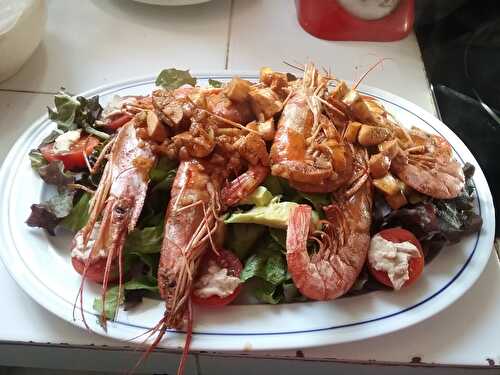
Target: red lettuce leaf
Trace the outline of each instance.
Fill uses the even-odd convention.
[[[54,213],[50,211],[48,207],[44,204],[32,204],[31,207],[31,213],[26,222],[27,225],[31,227],[36,227],[46,229],[49,234],[53,236],[55,235],[55,229],[58,224],[60,220]]]
[[[62,161],[56,160],[58,161],[51,161],[49,164],[41,166],[38,171],[40,176],[45,183],[58,186],[59,187],[67,186],[69,184],[74,183],[75,179],[75,175],[71,173],[64,170],[64,165]]]

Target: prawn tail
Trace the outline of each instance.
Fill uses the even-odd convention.
[[[307,205],[299,205],[293,209],[289,217],[286,241],[286,248],[287,252],[286,257],[288,265],[288,271],[291,275],[294,283],[303,296],[316,300],[325,300],[325,286],[321,272],[316,263],[317,259],[324,250],[324,246],[315,236],[310,234],[310,226],[312,214],[312,208]],[[319,246],[319,250],[314,256],[310,256],[307,248],[308,240],[314,240]]]
[[[269,168],[262,165],[251,166],[247,171],[228,183],[221,191],[221,195],[222,203],[227,206],[233,206],[239,203],[249,196],[264,180],[269,175]]]

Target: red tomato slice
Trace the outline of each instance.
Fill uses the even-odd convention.
[[[72,170],[79,170],[85,168],[86,164],[83,154],[84,147],[86,156],[91,154],[93,150],[100,142],[98,139],[92,136],[83,136],[71,146],[69,151],[67,152],[58,153],[54,152],[54,142],[41,147],[40,151],[45,159],[49,162],[59,160],[63,162],[65,169]]]
[[[407,287],[415,282],[419,278],[423,271],[424,265],[424,256],[420,242],[417,239],[412,233],[407,230],[399,228],[388,228],[390,229],[383,230],[378,233],[380,235],[386,240],[395,243],[399,243],[407,241],[415,245],[418,249],[420,253],[421,257],[411,257],[409,261],[408,270],[409,279],[403,284],[403,287]],[[377,270],[374,269],[368,261],[368,267],[370,272],[377,281],[392,288],[393,285],[386,272]]]
[[[94,282],[102,284],[103,282],[107,258],[102,258],[94,263],[89,265],[85,277]],[[76,257],[72,257],[72,264],[74,268],[79,274],[83,275],[84,270],[85,266],[85,262]],[[108,282],[111,283],[118,280],[119,275],[117,264],[111,263],[111,269],[109,273],[109,278]]]
[[[133,117],[132,115],[125,113],[121,114],[119,114],[113,117],[110,122],[105,125],[106,128],[112,130],[116,130],[124,125],[132,119]]]
[[[232,276],[239,277],[243,267],[239,259],[232,252],[221,249],[217,251],[221,254],[218,256],[211,250],[208,251],[202,262],[200,270],[201,270],[200,274],[207,273],[208,263],[212,259],[219,267],[228,269],[227,275]],[[242,288],[240,284],[232,294],[226,297],[222,298],[218,296],[213,296],[206,298],[199,297],[192,292],[192,299],[193,303],[204,306],[217,307],[226,305],[230,303],[238,296]]]

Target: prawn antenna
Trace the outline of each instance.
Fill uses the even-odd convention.
[[[298,65],[295,65],[286,61],[282,61],[282,63],[290,67],[300,71],[304,72],[305,69],[304,66],[301,66],[297,64]]]
[[[366,71],[356,83],[353,87],[352,89],[354,90],[358,89],[357,88],[370,72],[374,70],[377,66],[382,64],[385,61],[390,60],[394,60],[391,58],[381,58]]]

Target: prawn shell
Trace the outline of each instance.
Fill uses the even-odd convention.
[[[421,154],[414,154],[407,152],[402,152],[396,155],[391,164],[391,170],[406,184],[417,191],[421,193],[437,199],[452,199],[457,197],[463,189],[465,185],[465,178],[462,167],[453,157],[451,145],[443,138],[439,136],[425,133],[419,129],[412,128],[410,132],[411,139],[414,145],[423,147],[425,151]]]
[[[306,139],[310,135],[313,122],[313,115],[308,106],[305,92],[299,89],[290,99],[286,105],[280,118],[272,147],[271,148],[270,156],[272,165],[271,169],[272,175],[279,176],[292,182],[314,184],[318,184],[331,177],[333,172],[332,168],[322,169],[310,164],[306,162],[305,158],[307,146]]]
[[[232,181],[227,183],[221,190],[221,199],[223,204],[230,207],[238,204],[246,198],[262,183],[269,173],[269,168],[261,165],[255,165],[257,166],[252,166],[245,172]]]
[[[89,265],[111,255],[113,259],[119,257],[124,245],[126,234],[134,229],[143,207],[149,182],[149,171],[155,160],[150,144],[146,143],[139,138],[133,120],[120,128],[113,145],[99,186],[91,202],[90,219],[86,224],[75,236],[73,243],[73,248],[76,243],[75,238],[81,234],[87,238],[92,231],[99,217],[102,224],[97,235],[97,240],[91,251]]]
[[[305,205],[301,205],[293,211],[289,219],[287,234],[287,254],[288,270],[294,282],[301,293],[308,298],[316,300],[328,300],[340,297],[350,289],[359,275],[367,257],[370,239],[371,214],[373,193],[370,179],[365,179],[359,188],[351,195],[347,197],[347,191],[342,190],[332,195],[334,203],[328,206],[323,207],[327,220],[321,236],[322,245],[316,253],[309,255],[307,248],[307,241],[310,236],[309,231],[311,208]],[[356,150],[355,157],[361,169],[361,150]]]
[[[313,122],[313,115],[308,106],[304,91],[298,91],[293,95],[285,106],[281,115],[270,154],[272,163],[277,164],[289,160],[302,160],[306,151],[306,137],[310,135]]]
[[[465,186],[465,177],[463,173],[461,165],[455,160],[451,160],[444,165],[438,162],[435,168],[429,169],[424,169],[411,164],[403,157],[399,155],[392,161],[391,169],[403,182],[420,193],[438,199],[452,199],[457,197]]]
[[[177,328],[181,326],[187,305],[187,297],[191,292],[192,279],[196,274],[201,257],[208,247],[208,239],[199,239],[193,244],[193,238],[200,233],[200,229],[206,228],[201,225],[205,217],[211,217],[211,223],[206,223],[207,227],[214,224],[215,219],[210,208],[212,203],[212,196],[216,195],[215,190],[219,185],[206,167],[199,161],[192,159],[180,163],[171,191],[171,196],[166,213],[164,231],[164,237],[161,249],[158,273],[158,284],[160,295],[166,304],[166,309],[169,316],[167,325],[172,328]]]
[[[243,102],[241,103],[230,100],[223,92],[215,94],[209,95],[206,97],[207,109],[212,113],[226,119],[243,125],[248,123],[255,119],[252,112],[249,102]],[[223,123],[222,122],[221,127],[228,126]]]

